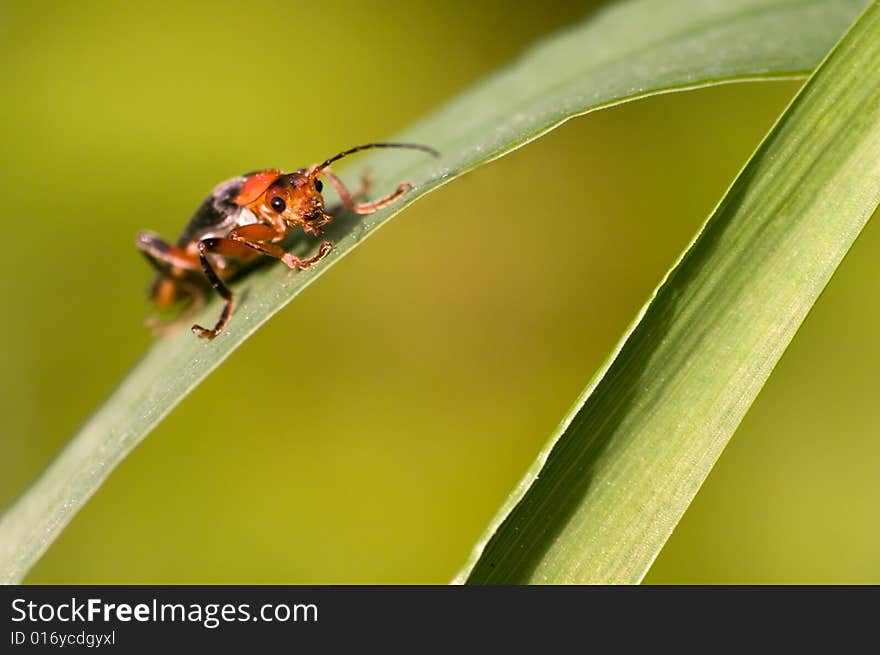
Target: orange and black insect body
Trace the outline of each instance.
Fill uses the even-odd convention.
[[[138,234],[137,247],[158,272],[151,289],[151,297],[158,307],[169,307],[183,300],[197,310],[212,286],[225,301],[220,317],[212,329],[193,324],[192,329],[199,337],[211,339],[217,336],[229,321],[234,307],[234,297],[226,281],[263,255],[280,260],[291,269],[304,269],[319,261],[330,251],[332,244],[324,241],[314,256],[304,259],[286,251],[282,245],[297,227],[310,235],[321,236],[324,227],[333,220],[332,213],[325,212],[322,177],[336,189],[343,207],[358,214],[370,214],[395,202],[412,187],[408,182],[401,183],[394,192],[370,202],[356,202],[367,191],[368,183],[364,176],[359,190],[352,194],[329,169],[330,164],[353,153],[372,148],[408,148],[421,150],[437,156],[437,152],[426,146],[402,143],[371,143],[344,151],[311,168],[287,173],[277,169],[269,169],[233,178],[218,185],[198,208],[174,246],[149,231]]]

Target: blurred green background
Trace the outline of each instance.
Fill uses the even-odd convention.
[[[27,578],[30,583],[441,583],[449,581],[500,503],[798,87],[790,83],[737,85],[657,98],[601,112],[576,121],[419,201],[328,273],[251,339],[199,388],[120,466]],[[11,503],[148,345],[146,287],[152,273],[132,245],[136,232],[148,228],[173,238],[214,183],[249,169],[306,166],[346,147],[391,136],[546,34],[583,16],[598,3],[554,3],[517,9],[497,0],[456,3],[16,3],[0,1],[0,56],[6,100],[0,107],[5,248],[0,263],[2,366],[0,370],[0,503]],[[647,578],[649,582],[880,583],[880,442],[878,438],[880,230],[875,221],[865,231],[798,335]],[[305,350],[306,336],[320,335],[320,351]]]

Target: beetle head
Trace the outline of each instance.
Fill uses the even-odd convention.
[[[322,184],[315,174],[301,170],[290,173],[284,173],[276,169],[269,169],[250,175],[235,200],[238,205],[245,206],[280,230],[285,230],[301,226],[305,232],[315,235],[321,234],[323,226],[333,219],[324,212],[324,202],[321,194]]]
[[[325,213],[320,176],[329,165],[345,157],[364,150],[378,148],[406,148],[424,151],[436,157],[440,155],[432,148],[422,145],[406,143],[368,143],[341,152],[307,170],[303,169],[290,173],[284,173],[277,169],[268,169],[249,176],[235,200],[238,205],[246,207],[268,222],[279,232],[285,232],[290,228],[301,226],[305,232],[315,235],[321,234],[323,226],[334,219]]]

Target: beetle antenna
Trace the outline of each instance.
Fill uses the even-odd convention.
[[[331,164],[347,156],[363,150],[378,148],[403,148],[419,150],[429,153],[435,157],[440,157],[439,152],[432,148],[423,145],[407,143],[400,143],[382,142],[380,143],[371,143],[362,145],[343,151],[332,157],[326,160],[321,164],[315,167],[310,171],[310,175],[315,175]]]

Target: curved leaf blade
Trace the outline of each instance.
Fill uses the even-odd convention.
[[[186,332],[156,343],[29,489],[0,517],[0,581],[13,582],[21,578],[115,467],[193,388],[259,327],[339,259],[414,200],[471,169],[515,149],[574,116],[648,95],[738,80],[795,77],[811,70],[864,5],[866,0],[741,0],[722,2],[683,0],[665,3],[661,17],[651,0],[626,1],[537,46],[512,66],[492,76],[413,127],[399,139],[427,143],[445,154],[439,164],[401,155],[368,157],[378,188],[390,188],[405,178],[415,185],[405,200],[358,223],[350,217],[335,221],[329,234],[336,247],[318,268],[292,276],[279,265],[254,274],[237,287],[240,301],[234,319],[225,332],[212,343],[200,342]],[[200,322],[210,323],[218,310],[212,303]]]
[[[872,5],[797,96],[730,189],[698,237],[661,285],[607,366],[587,388],[541,457],[497,516],[458,579],[474,583],[636,583],[642,579],[814,303],[880,201],[880,5]]]

